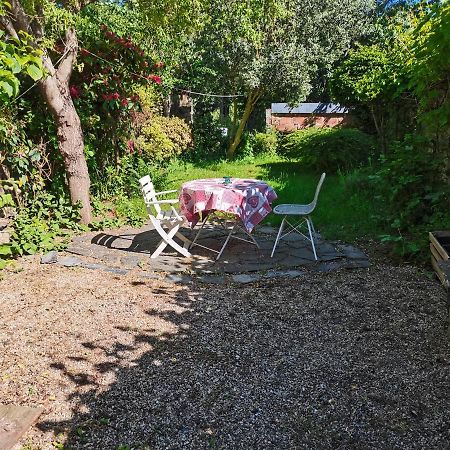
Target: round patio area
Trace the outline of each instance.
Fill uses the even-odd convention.
[[[215,260],[217,253],[198,246],[191,247],[192,257],[188,258],[182,256],[169,247],[157,258],[149,258],[161,239],[158,233],[148,225],[138,229],[129,228],[104,232],[94,232],[75,237],[67,250],[76,257],[58,257],[58,263],[67,266],[82,266],[94,269],[107,269],[122,275],[131,270],[141,270],[148,278],[160,273],[176,276],[195,276],[205,281],[218,282],[227,274],[242,282],[251,281],[261,277],[270,278],[278,276],[287,276],[294,277],[303,274],[304,270],[326,272],[343,268],[369,268],[369,258],[360,250],[354,246],[337,241],[326,241],[317,236],[316,247],[318,258],[316,262],[310,243],[300,235],[292,233],[280,242],[273,257],[270,256],[278,229],[268,226],[259,226],[252,234],[260,248],[238,239],[231,239],[219,260]],[[198,242],[204,246],[219,250],[226,238],[226,231],[212,224],[207,224],[204,229]],[[197,231],[183,227],[181,233],[192,241]]]

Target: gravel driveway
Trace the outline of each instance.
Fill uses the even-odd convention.
[[[328,273],[311,273],[293,280],[276,279],[248,285],[207,286],[199,284],[177,285],[156,281],[142,281],[132,274],[121,276],[79,268],[41,267],[32,259],[21,273],[7,275],[0,283],[0,402],[45,407],[45,412],[20,443],[27,449],[392,449],[448,449],[450,444],[450,342],[447,338],[446,299],[441,285],[412,268],[379,265],[366,269]]]

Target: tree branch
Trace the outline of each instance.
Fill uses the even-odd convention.
[[[32,34],[33,30],[31,29],[30,20],[29,16],[25,12],[22,6],[18,0],[11,0],[11,10],[14,17],[15,24],[15,28],[19,30],[27,33]]]
[[[71,27],[66,30],[65,37],[66,37],[65,50],[67,53],[63,58],[57,70],[56,74],[59,82],[65,85],[69,82],[72,72],[73,66],[77,56],[78,50],[78,41],[75,29]]]
[[[0,16],[0,28],[4,29],[8,35],[12,37],[17,39],[19,38],[17,33],[11,21],[8,17],[4,16]]]

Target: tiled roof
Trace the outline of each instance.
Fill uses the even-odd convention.
[[[296,107],[291,107],[286,103],[272,103],[271,108],[272,114],[339,114],[346,114],[349,112],[348,108],[340,106],[339,104],[327,103],[301,103]]]

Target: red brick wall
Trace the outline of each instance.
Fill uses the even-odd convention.
[[[350,121],[350,117],[346,114],[332,114],[322,115],[300,114],[271,114],[269,109],[266,115],[266,124],[270,127],[274,128],[281,132],[288,132],[313,126],[319,128],[334,127],[348,124]]]

